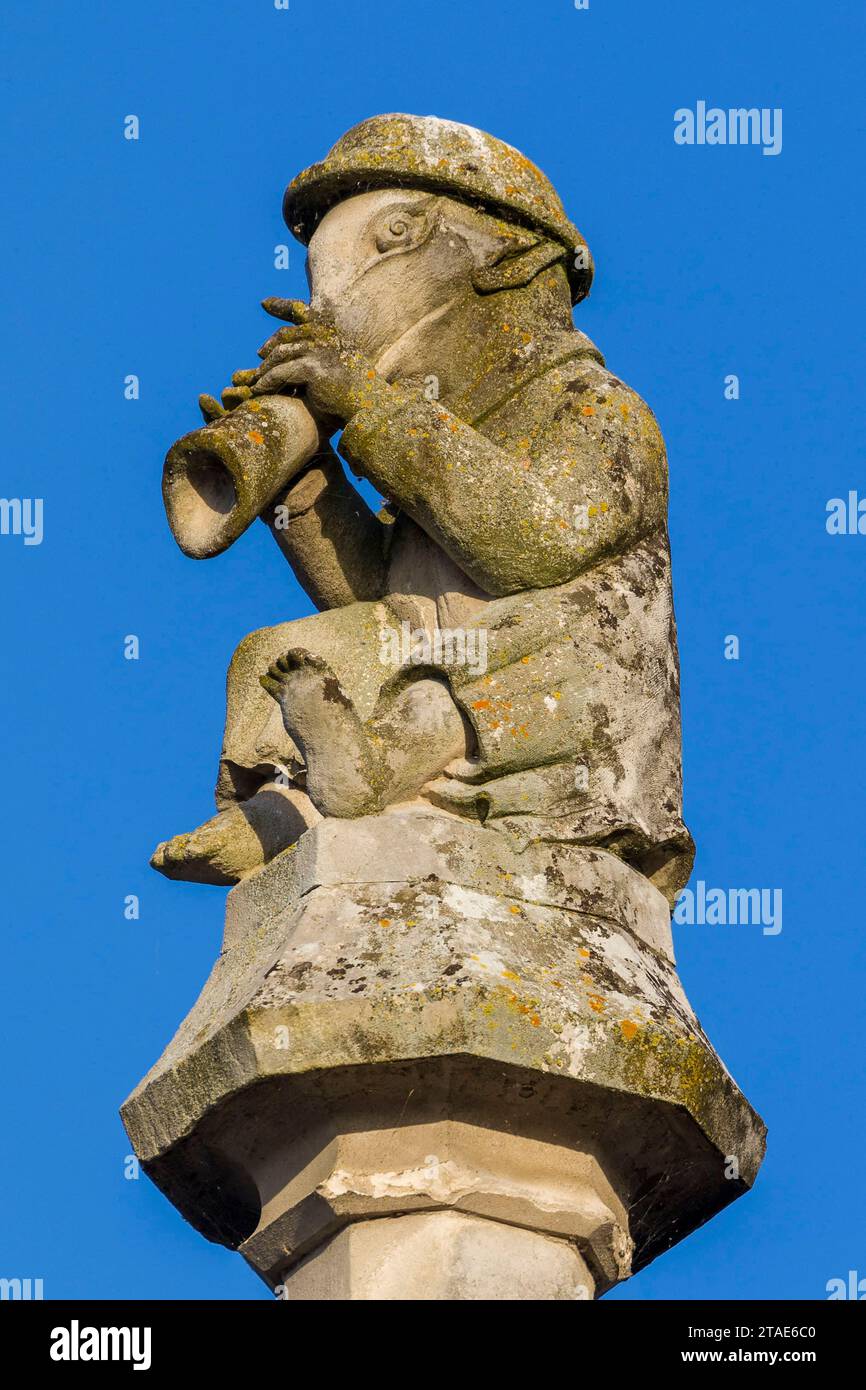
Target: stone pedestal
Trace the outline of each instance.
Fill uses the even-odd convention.
[[[203,1235],[237,1249],[279,1296],[288,1299],[586,1299],[597,1297],[688,1234],[750,1186],[763,1156],[764,1127],[718,1059],[684,996],[673,962],[668,903],[643,877],[603,850],[545,845],[518,850],[493,829],[425,810],[407,810],[354,820],[327,820],[228,895],[224,947],[200,998],[168,1048],[123,1106],[123,1119],[146,1172]]]

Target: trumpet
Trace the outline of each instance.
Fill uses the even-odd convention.
[[[282,491],[319,449],[319,428],[303,402],[295,397],[275,395],[248,401],[178,440],[169,450],[164,463],[162,485],[164,505],[172,533],[183,553],[193,558],[209,558],[226,550]]]

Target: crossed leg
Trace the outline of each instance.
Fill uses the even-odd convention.
[[[218,813],[195,830],[159,844],[150,863],[169,878],[220,884],[235,883],[281,852],[324,815],[349,817],[372,813],[413,795],[467,749],[467,727],[444,682],[413,670],[408,681],[397,679],[380,658],[382,625],[388,619],[380,604],[358,603],[252,633],[237,648],[228,672],[226,728],[216,794]]]

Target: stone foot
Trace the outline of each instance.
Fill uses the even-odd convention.
[[[372,718],[363,722],[329,665],[315,654],[296,648],[278,659],[261,679],[261,684],[279,704],[286,730],[302,750],[307,769],[307,791],[323,815],[350,818],[375,812],[416,793],[455,758],[467,753],[467,729],[445,683],[425,677],[384,690]]]
[[[307,795],[299,789],[272,783],[249,799],[220,812],[195,830],[174,837],[158,846],[150,861],[152,866],[168,878],[217,885],[229,885],[237,883],[297,840],[307,829],[322,818]]]

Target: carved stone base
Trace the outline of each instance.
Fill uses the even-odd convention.
[[[408,810],[351,821],[326,821],[229,895],[223,951],[198,1002],[165,1053],[123,1107],[124,1122],[147,1172],[199,1231],[238,1250],[267,1283],[288,1299],[549,1299],[597,1297],[701,1224],[751,1185],[763,1155],[764,1127],[723,1067],[686,1001],[673,964],[668,904],[643,877],[603,850],[537,844],[519,853],[494,830],[434,813]]]
[[[278,1295],[288,1301],[333,1300],[419,1301],[442,1300],[586,1300],[593,1297],[593,1279],[573,1244],[525,1229],[446,1210],[429,1213],[363,1221],[347,1227],[289,1271]]]

